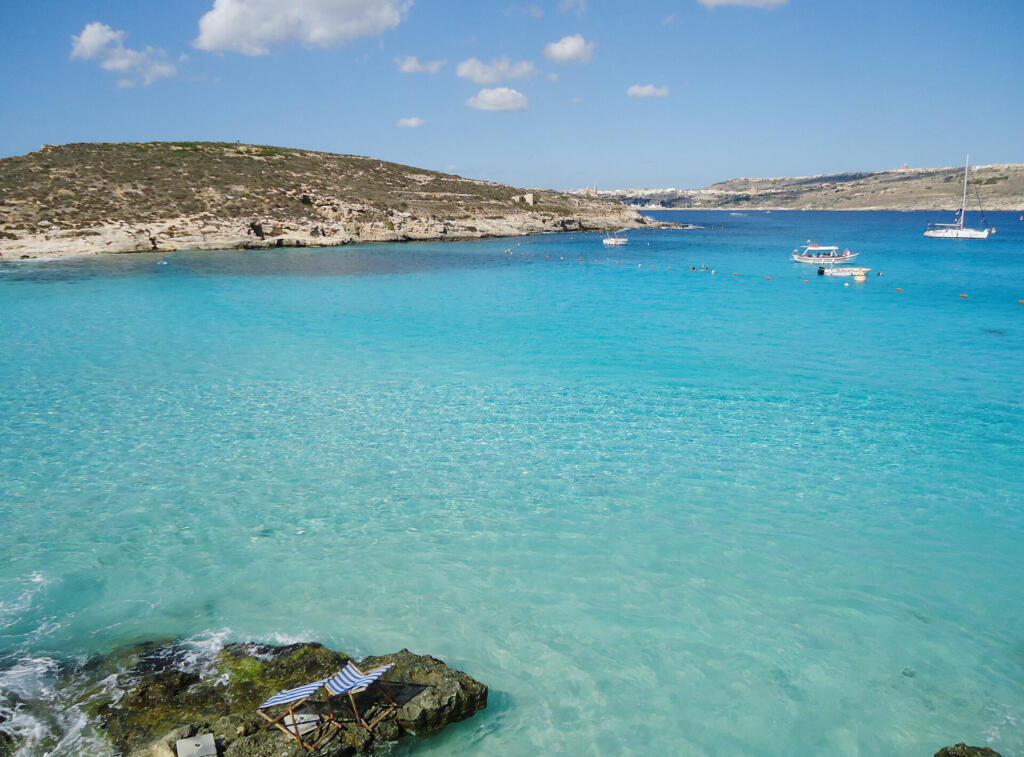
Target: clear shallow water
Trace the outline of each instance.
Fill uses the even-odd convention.
[[[1024,549],[1024,226],[1013,213],[989,215],[1000,232],[986,242],[924,240],[920,232],[933,213],[678,213],[658,217],[706,224],[705,230],[632,232],[628,247],[605,251],[596,235],[297,251],[189,253],[0,266],[0,689],[52,703],[70,694],[52,691],[57,663],[157,636],[273,640],[314,639],[357,655],[407,648],[441,657],[492,686],[489,710],[412,751],[421,754],[927,755],[955,741],[988,744],[1008,755],[1024,753]],[[860,263],[886,275],[847,287],[786,259],[807,238],[861,250]],[[96,753],[79,716],[43,723],[23,708],[20,726],[37,729],[34,751]]]

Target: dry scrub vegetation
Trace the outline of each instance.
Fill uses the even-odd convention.
[[[5,238],[65,229],[88,234],[91,228],[111,224],[145,224],[178,217],[213,220],[270,218],[283,223],[314,224],[324,221],[393,224],[393,219],[412,218],[441,222],[506,217],[511,213],[526,213],[552,219],[617,207],[612,202],[535,190],[536,205],[528,206],[515,200],[525,192],[513,187],[404,166],[370,158],[264,146],[224,143],[180,142],[176,143],[85,143],[46,147],[28,155],[0,160],[0,234]]]

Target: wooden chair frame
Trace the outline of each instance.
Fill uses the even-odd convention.
[[[355,720],[365,729],[372,733],[374,728],[386,718],[397,710],[399,706],[392,696],[385,682],[378,680],[365,687],[346,692]],[[381,690],[389,704],[380,715],[368,723],[365,717],[360,714],[353,695],[366,691],[375,684],[380,684]],[[374,702],[367,711],[367,718],[379,704]],[[361,676],[366,674],[353,663],[349,663]]]
[[[260,732],[274,726],[295,740],[307,751],[314,752],[337,731],[341,728],[341,721],[335,713],[331,701],[334,696],[328,688],[323,702],[316,702],[314,698],[319,693],[319,689],[308,696],[290,703],[277,717],[272,717],[263,709],[257,709],[258,714],[267,721]],[[366,686],[345,692],[356,723],[371,733],[377,725],[400,708],[384,681],[377,680]],[[310,732],[326,729],[315,741],[307,741],[303,736],[296,718],[296,711],[304,705],[320,719],[320,723]],[[378,682],[388,705],[384,706],[374,701],[367,710],[365,716],[360,713],[354,695],[365,692]],[[382,706],[384,711],[368,722],[375,708]],[[350,661],[351,666],[361,675],[367,675]],[[289,717],[294,730],[288,727],[284,721]],[[317,705],[326,705],[326,713],[321,711]]]
[[[268,722],[260,731],[266,730],[272,726],[276,727],[298,742],[306,751],[313,752],[340,728],[340,724],[331,712],[330,717],[325,717],[316,707],[312,697],[319,692],[314,692],[314,694],[292,703],[281,713],[276,717],[269,716],[265,710],[260,709],[256,711]],[[321,721],[311,732],[315,732],[325,728],[325,732],[316,741],[308,742],[300,731],[300,727],[295,717],[295,711],[302,706],[307,706]],[[294,731],[281,721],[290,716]]]

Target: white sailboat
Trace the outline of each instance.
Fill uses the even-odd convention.
[[[986,239],[990,234],[990,229],[976,229],[965,227],[966,198],[969,170],[969,154],[965,166],[965,173],[962,205],[955,222],[950,224],[930,223],[923,236],[935,238],[971,239]],[[982,219],[984,215],[982,211]]]

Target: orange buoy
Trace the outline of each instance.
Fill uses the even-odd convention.
[[[738,273],[733,272],[735,273],[731,274],[734,276],[738,276]]]
[[[802,283],[808,283],[808,280],[802,280],[801,284]]]
[[[896,291],[898,292],[902,292],[905,291],[901,288],[896,288]]]
[[[963,293],[962,293],[958,296],[961,298],[968,298],[968,295]]]
[[[1020,300],[1017,300],[1018,304],[1024,305],[1024,299]]]
[[[667,270],[672,270],[672,268],[673,267],[669,266],[668,265]]]
[[[616,261],[615,265],[620,265],[621,263],[620,261]]]
[[[651,269],[655,269],[655,266],[653,265],[650,266]]]
[[[769,276],[765,276],[766,281],[767,280],[769,280],[773,277]]]

